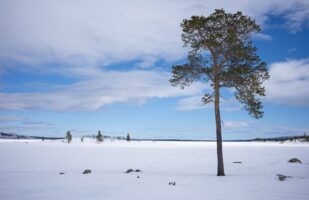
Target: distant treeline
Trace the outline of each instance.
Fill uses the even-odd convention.
[[[282,137],[266,138],[244,139],[246,140],[223,140],[226,142],[251,142],[256,141],[260,142],[273,141],[277,142],[294,141],[305,141],[309,142],[309,136],[305,134],[304,135],[296,136],[286,136]],[[0,132],[0,138],[5,139],[27,139],[56,140],[65,139],[65,137],[53,137],[37,136],[33,136],[21,135],[14,133],[8,133]],[[165,142],[173,141],[194,142],[213,142],[217,140],[201,140],[181,139],[130,139],[133,141],[167,141]],[[103,135],[104,140],[105,139],[118,140],[128,140],[128,134],[127,137],[117,136],[113,136]],[[96,135],[85,135],[81,137],[87,138],[96,139]]]
[[[282,142],[287,141],[309,141],[309,136],[305,134],[304,135],[298,136],[289,136],[283,137],[267,138],[257,138],[252,141],[278,141]]]
[[[118,136],[114,136],[104,135],[103,133],[102,137],[105,139],[109,139],[122,140],[126,140],[126,137]],[[94,135],[87,135],[81,137],[87,138],[96,139],[97,135],[93,134]]]
[[[64,139],[64,137],[53,137],[37,136],[32,136],[22,135],[14,133],[8,133],[0,132],[0,138],[5,139],[37,139],[46,140],[44,139],[49,140],[53,140]]]
[[[260,142],[273,141],[281,142],[288,141],[298,141],[296,140],[305,141],[309,141],[309,135],[308,137],[305,133],[304,135],[298,136],[287,136],[283,137],[267,138],[261,138],[237,140],[222,140],[225,142],[252,142],[256,141]],[[167,141],[165,142],[173,141],[192,142],[214,142],[217,140],[201,140],[183,139],[133,139],[131,140],[138,141]]]

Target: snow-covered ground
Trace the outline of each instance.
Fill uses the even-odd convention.
[[[216,147],[214,142],[141,142],[109,141],[99,144],[89,140],[82,143],[76,139],[70,144],[58,141],[1,140],[0,145],[0,200],[62,200],[94,199],[107,200],[111,199],[124,200],[160,200],[164,199],[173,200],[197,200],[201,199],[218,200],[234,200],[301,199],[309,199],[309,144],[288,144],[247,142],[249,143],[224,143],[224,153],[226,177],[216,177]],[[294,157],[298,158],[305,164],[293,164],[286,161]],[[293,177],[280,182],[277,178],[276,174],[283,174]],[[130,168],[143,170],[141,172],[123,173]],[[86,169],[92,169],[92,174],[81,174]],[[170,182],[176,182],[175,186],[167,184]],[[232,163],[240,160],[241,164]],[[59,175],[62,171],[65,175]]]

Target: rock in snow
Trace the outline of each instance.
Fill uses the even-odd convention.
[[[168,185],[170,185],[175,186],[176,184],[176,182],[174,180],[173,182],[169,182]]]
[[[288,161],[290,163],[301,163],[299,164],[303,163],[297,158],[293,158]]]
[[[85,169],[87,170],[84,170],[83,174],[90,174],[91,172],[91,170],[89,169]]]
[[[130,173],[135,171],[133,169],[129,169],[124,173]]]
[[[134,170],[132,169],[128,169],[125,173],[139,172],[141,172],[141,170],[139,169]]]
[[[279,181],[283,181],[287,178],[293,178],[290,176],[283,175],[281,174],[277,174],[278,179]]]

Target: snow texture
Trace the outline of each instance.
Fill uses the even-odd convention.
[[[57,200],[61,199],[70,200],[86,199],[91,200],[101,199],[108,200],[165,200],[197,200],[201,199],[220,200],[261,200],[309,199],[309,144],[290,144],[247,142],[240,143],[228,142],[224,143],[224,154],[226,173],[225,177],[216,177],[216,146],[214,142],[144,142],[106,141],[102,143],[87,140],[82,143],[76,137],[71,144],[60,141],[0,140],[0,200]],[[295,163],[287,163],[290,158],[299,158],[303,164]],[[278,180],[277,173],[292,177],[282,181]],[[124,173],[129,169],[139,169],[141,172]],[[91,169],[91,174],[83,174],[84,169]]]

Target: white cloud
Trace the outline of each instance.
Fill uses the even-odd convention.
[[[223,121],[222,124],[224,128],[229,128],[234,129],[248,127],[249,125],[249,123],[241,121]]]
[[[287,54],[292,54],[297,51],[297,48],[291,48],[287,50]]]
[[[248,122],[242,121],[223,121],[222,123],[222,127],[224,136],[231,135],[233,135],[235,139],[236,138],[240,138],[245,135],[248,139],[252,139],[257,137],[262,138],[266,138],[279,137],[286,136],[301,135],[308,132],[309,131],[308,127],[303,127],[283,126],[269,125],[262,123],[264,122],[256,121],[252,121]]]
[[[44,133],[46,137],[46,133],[50,134],[50,136],[55,134],[57,130],[55,127],[51,126],[30,125],[11,125],[9,126],[0,126],[0,132],[11,132],[19,134],[34,135],[42,136],[43,134],[41,133]]]
[[[211,103],[205,105],[202,101],[202,95],[198,95],[196,96],[192,96],[184,98],[178,101],[177,104],[176,110],[183,111],[190,111],[202,109],[211,106]]]
[[[56,131],[56,128],[54,124],[48,122],[40,121],[34,121],[31,119],[27,117],[11,115],[3,115],[5,116],[0,116],[0,124],[1,124],[0,128],[0,132],[12,132],[20,134],[41,135],[42,137],[42,133],[46,134],[47,133],[52,133]]]
[[[278,16],[284,18],[284,26],[291,32],[296,32],[300,31],[304,28],[308,28],[309,10],[309,1],[299,0],[271,0],[269,1],[251,1],[247,3],[249,3],[246,7],[249,13],[256,18],[258,22],[262,22],[268,26],[267,21],[269,16]]]
[[[289,60],[282,62],[277,62],[270,65],[270,81],[265,82],[266,92],[266,100],[276,103],[288,105],[309,105],[309,58],[306,59],[294,60]]]
[[[177,102],[176,110],[181,111],[191,111],[208,108],[213,109],[213,102],[211,102],[205,105],[202,101],[202,97],[204,94],[202,90],[198,94],[193,96],[185,97],[181,99]],[[220,101],[220,107],[221,111],[230,112],[241,110],[242,106],[234,97],[227,99],[221,98]],[[209,88],[209,86],[204,88],[205,89]]]
[[[142,103],[152,98],[165,98],[179,96],[190,96],[199,93],[206,86],[200,83],[197,83],[183,90],[179,88],[173,87],[169,84],[170,73],[157,71],[145,71],[138,70],[134,71],[123,72],[115,71],[108,71],[102,72],[91,79],[83,80],[72,84],[60,86],[55,90],[45,92],[11,93],[0,93],[0,109],[7,110],[43,109],[56,110],[97,110],[104,106],[116,103]]]
[[[36,121],[26,120],[21,124],[26,125],[33,126],[48,127],[52,127],[55,125],[53,124],[48,122],[40,121]]]
[[[146,56],[142,61],[136,64],[138,67],[143,68],[148,68],[154,66],[154,65],[157,60],[155,57],[151,56]]]
[[[21,121],[25,119],[23,116],[13,115],[4,115],[0,116],[0,122],[12,122]]]
[[[286,24],[291,33],[295,33],[302,30],[304,26],[305,27],[308,27],[309,25],[309,1],[296,1],[293,6],[294,7],[288,8],[280,7],[282,8],[275,11],[284,17],[286,21]]]
[[[284,126],[268,125],[256,123],[254,124],[250,123],[250,125],[247,130],[247,133],[253,134],[260,135],[259,137],[267,138],[274,137],[288,136],[297,135],[301,135],[305,133],[308,133],[309,129],[308,127],[302,127]]]
[[[254,37],[255,39],[267,41],[271,41],[272,39],[272,37],[270,35],[261,33],[257,33],[259,34],[255,34]]]
[[[308,23],[309,13],[309,2],[301,0],[274,0],[266,1],[254,0],[250,1],[238,0],[234,1],[224,0],[219,1],[199,0],[186,1],[182,0],[163,0],[153,1],[141,0],[115,1],[93,0],[86,1],[76,0],[56,0],[52,1],[46,0],[1,0],[0,5],[0,24],[1,28],[0,39],[0,68],[10,68],[17,67],[16,62],[28,64],[19,70],[31,70],[36,72],[52,72],[73,75],[69,71],[75,74],[86,74],[94,71],[96,67],[104,66],[112,63],[136,60],[142,60],[141,67],[151,66],[157,60],[174,61],[184,57],[186,52],[182,45],[180,37],[181,30],[179,25],[182,20],[193,15],[209,15],[215,8],[224,8],[229,12],[234,12],[239,10],[256,18],[259,23],[264,23],[270,15],[279,15],[284,17],[288,26],[292,30],[299,30]],[[260,38],[270,40],[269,36],[261,34]],[[59,65],[50,65],[54,63]]]

